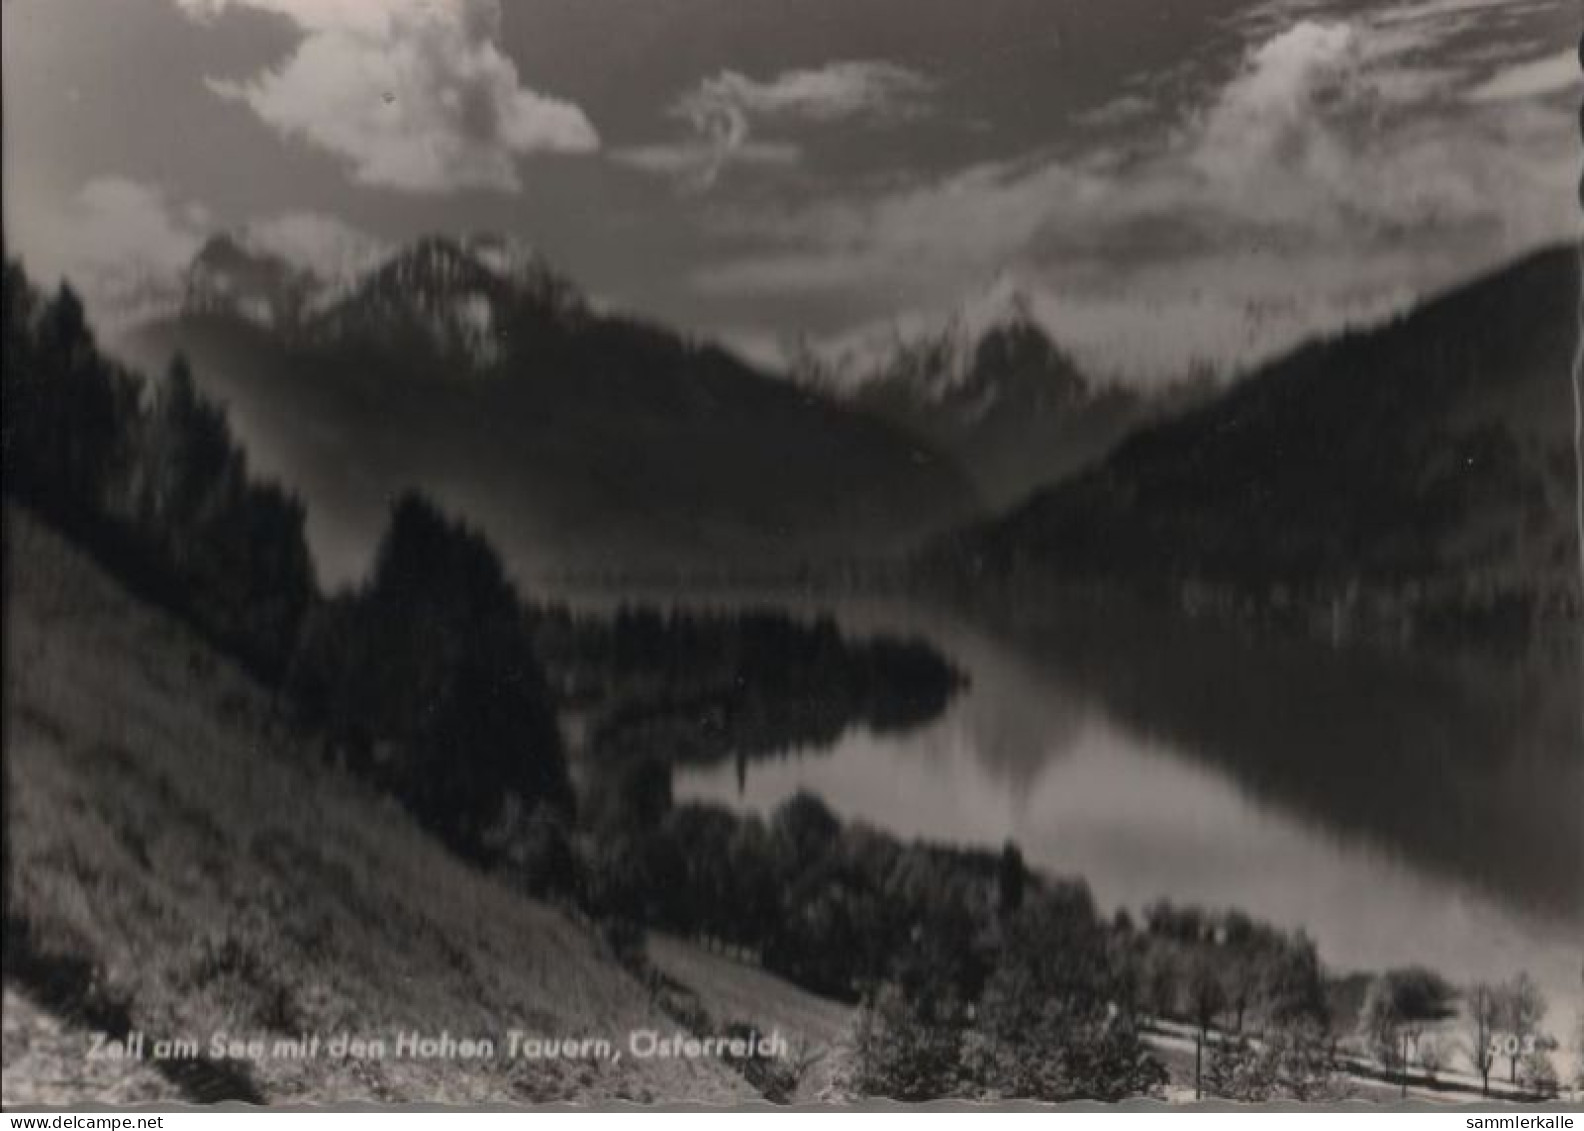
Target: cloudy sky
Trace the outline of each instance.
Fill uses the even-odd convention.
[[[7,247],[40,276],[67,275],[99,293],[176,274],[210,231],[241,226],[293,257],[336,268],[424,231],[502,230],[531,240],[594,295],[768,356],[798,336],[833,345],[934,316],[1009,278],[1026,290],[1039,317],[1097,370],[1152,381],[1179,375],[1197,363],[1234,367],[1317,331],[1377,315],[1577,230],[1577,0],[524,0],[4,0],[5,216]]]

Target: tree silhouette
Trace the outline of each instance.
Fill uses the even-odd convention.
[[[1370,985],[1363,1012],[1363,1023],[1378,1058],[1384,1065],[1400,1067],[1402,1089],[1406,1094],[1408,1065],[1412,1054],[1411,1046],[1419,1040],[1427,1025],[1455,1016],[1457,991],[1439,975],[1420,966],[1381,973]]]
[[[1500,1013],[1499,991],[1486,983],[1478,982],[1468,988],[1463,995],[1466,1003],[1464,1014],[1467,1030],[1470,1061],[1482,1078],[1482,1094],[1489,1095],[1489,1077],[1496,1058],[1494,1041]]]
[[[1504,1040],[1505,1054],[1509,1062],[1509,1083],[1518,1083],[1520,1070],[1526,1055],[1533,1053],[1546,1039],[1540,1027],[1548,1009],[1548,1002],[1531,976],[1524,970],[1499,989],[1496,996],[1496,1029]]]
[[[1106,931],[1095,916],[1090,902],[1053,892],[1034,899],[1008,924],[1006,941],[979,1005],[976,1028],[986,1041],[979,1072],[995,1095],[1051,1101],[1090,1099],[1110,1101],[1147,1094],[1166,1081],[1164,1068],[1147,1052],[1130,1009],[1132,992],[1108,948]]]
[[[510,794],[529,812],[541,804],[570,812],[573,799],[549,689],[531,644],[523,608],[495,550],[474,530],[447,517],[420,495],[409,493],[396,500],[369,581],[359,590],[325,606],[306,635],[289,683],[307,718],[350,751],[353,760],[391,788],[420,819],[467,853],[484,853],[486,832]]]
[[[198,393],[187,363],[179,357],[153,389],[99,352],[79,298],[66,286],[47,302],[35,293],[19,265],[7,263],[3,303],[4,409],[0,424],[6,491],[78,540],[139,593],[187,618],[216,643],[269,680],[278,677],[315,591],[300,502],[277,487],[249,480],[243,451],[234,440],[221,410]]]
[[[1009,841],[1004,847],[998,862],[997,882],[998,886],[998,906],[1003,914],[1015,914],[1022,906],[1028,878],[1022,854],[1016,845]]]

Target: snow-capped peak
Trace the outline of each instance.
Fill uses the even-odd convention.
[[[496,233],[470,233],[457,240],[458,248],[501,279],[520,283],[535,280],[553,272],[545,259],[534,245],[517,237]]]
[[[222,232],[208,239],[168,294],[141,285],[137,305],[140,317],[221,316],[250,322],[299,341],[324,342],[348,336],[401,342],[420,336],[444,357],[461,357],[474,369],[486,369],[500,360],[504,348],[503,325],[526,312],[555,321],[573,321],[592,311],[576,287],[556,272],[535,247],[504,235],[428,236],[395,248],[306,216],[299,222],[280,221]]]
[[[273,326],[295,323],[319,285],[313,274],[256,245],[244,231],[215,235],[203,245],[187,271],[183,307],[186,312],[203,314],[232,313],[259,324]]]
[[[388,250],[380,241],[325,217],[306,214],[284,216],[219,232],[204,243],[188,267],[183,284],[183,313],[225,313],[278,329],[293,329],[310,314],[334,302],[381,262]]]
[[[516,237],[497,233],[474,233],[460,238],[459,245],[463,251],[520,295],[562,315],[584,310],[587,304],[577,287],[559,273],[537,247]]]
[[[997,275],[987,287],[973,295],[963,304],[955,317],[960,334],[976,342],[996,331],[1015,326],[1036,326],[1033,301],[1028,290],[1012,272],[1004,270]]]
[[[505,327],[511,316],[529,308],[539,316],[558,321],[577,318],[586,308],[577,289],[554,271],[538,252],[524,243],[504,236],[471,235],[456,238],[431,236],[402,247],[316,313],[314,332],[321,335],[373,335],[392,340],[417,332],[442,356],[463,356],[474,370],[489,368],[499,361],[505,348]]]
[[[1037,316],[1031,293],[1011,271],[1003,271],[949,312],[907,314],[879,327],[872,326],[820,347],[803,340],[788,350],[788,364],[794,378],[851,396],[879,384],[910,385],[916,395],[926,399],[944,400],[973,379],[985,343],[1014,334],[1036,338],[1055,350]]]

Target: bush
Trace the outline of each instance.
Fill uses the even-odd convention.
[[[1265,1033],[1257,1045],[1242,1034],[1214,1042],[1204,1081],[1209,1094],[1234,1101],[1255,1103],[1284,1098],[1300,1102],[1328,1102],[1345,1098],[1348,1090],[1336,1059],[1334,1042],[1328,1033],[1312,1023],[1273,1028]]]
[[[1518,1084],[1530,1095],[1546,1099],[1556,1098],[1560,1089],[1560,1082],[1548,1049],[1537,1046],[1519,1060],[1517,1071]]]
[[[1078,889],[1040,895],[1012,920],[995,969],[988,982],[978,1008],[976,1074],[986,1092],[1007,1097],[1055,1101],[1075,1099],[1114,1100],[1148,1094],[1166,1081],[1163,1069],[1146,1050],[1131,1010],[1132,991],[1126,974],[1112,958],[1106,928],[1097,920],[1086,890]]]
[[[574,898],[582,888],[582,873],[564,819],[544,806],[531,813],[525,812],[516,796],[510,796],[498,822],[485,833],[485,853],[501,861],[505,869],[527,893],[540,897]]]
[[[793,1050],[793,1055],[785,1057],[771,1055],[762,1056],[753,1051],[742,1057],[728,1057],[729,1061],[767,1101],[777,1104],[787,1104],[792,1102],[806,1072],[807,1064],[799,1054],[800,1050]],[[764,1034],[754,1025],[742,1022],[731,1022],[725,1028],[723,1036],[747,1041],[751,1049],[756,1050]]]
[[[861,1008],[856,1034],[856,1087],[865,1092],[909,1101],[951,1096],[1052,1101],[1091,1099],[1110,1101],[1151,1094],[1166,1081],[1165,1071],[1144,1046],[1131,1006],[1132,994],[1126,975],[1112,955],[1108,927],[1097,919],[1086,889],[1079,886],[1058,886],[1031,893],[1024,907],[1006,919],[1000,944],[989,949],[991,969],[978,992],[962,988],[976,984],[951,964],[914,960],[926,952],[899,955],[895,978],[886,982]],[[978,951],[978,941],[961,935],[947,946]],[[992,885],[998,868],[991,857],[988,872]],[[992,903],[983,912],[993,917]]]
[[[967,1013],[948,989],[937,997],[911,997],[894,985],[886,985],[860,1010],[855,1028],[854,1051],[855,1066],[853,1082],[862,1094],[912,1102],[928,1101],[959,1094],[963,1084],[961,1065]]]

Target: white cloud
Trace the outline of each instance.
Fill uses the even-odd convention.
[[[775,168],[786,168],[796,165],[802,154],[800,147],[790,142],[745,141],[724,152],[715,143],[699,138],[681,142],[627,147],[610,152],[611,159],[618,163],[644,172],[670,177],[685,187],[697,191],[708,189],[715,184],[726,164]]]
[[[68,199],[32,197],[18,203],[10,235],[30,274],[46,286],[65,278],[83,297],[96,324],[111,328],[170,309],[183,295],[188,270],[199,251],[219,226],[210,211],[198,203],[177,199],[160,186],[119,176],[106,176],[92,180]],[[233,236],[260,253],[273,255],[328,282],[343,279],[373,264],[389,250],[387,244],[335,216],[299,211],[257,218],[230,230]]]
[[[756,81],[736,71],[725,71],[703,82],[677,103],[678,112],[693,121],[708,120],[722,112],[771,116],[786,115],[818,121],[832,121],[861,116],[880,116],[904,113],[933,88],[929,80],[912,70],[881,60],[837,61],[816,69],[788,70],[767,81]]]
[[[112,176],[95,179],[84,185],[62,219],[60,245],[63,262],[121,264],[158,271],[184,266],[200,244],[208,213],[201,206],[176,207],[159,187],[124,178]]]
[[[176,205],[161,188],[115,175],[90,180],[76,195],[63,200],[52,197],[13,202],[15,219],[9,234],[32,276],[46,286],[65,278],[79,291],[97,321],[113,321],[136,315],[143,308],[170,302],[177,288],[177,280],[204,240],[210,218],[202,207]]]
[[[819,68],[787,70],[768,80],[756,80],[730,69],[700,82],[672,105],[670,115],[688,122],[694,136],[685,142],[631,148],[616,155],[619,160],[638,168],[674,175],[694,189],[711,187],[729,164],[788,165],[795,163],[802,150],[785,141],[761,141],[752,137],[756,120],[825,124],[856,120],[881,121],[896,120],[916,113],[923,99],[935,88],[933,82],[915,71],[881,60],[836,61]]]
[[[1467,93],[1470,102],[1485,102],[1542,97],[1570,90],[1578,91],[1584,84],[1577,55],[1572,51],[1564,51],[1558,55],[1514,65],[1495,74]]]
[[[1327,130],[1316,128],[1324,102],[1345,99],[1361,62],[1361,41],[1358,31],[1348,24],[1302,21],[1249,51],[1244,66],[1202,115],[1188,151],[1191,162],[1219,185],[1243,185],[1276,165],[1313,164],[1327,141]]]
[[[1061,209],[1097,207],[1110,182],[1065,163],[1053,161],[1031,165],[1013,162],[978,165],[935,182],[869,199],[836,198],[776,214],[723,214],[720,224],[732,237],[769,239],[791,250],[707,268],[698,278],[704,288],[721,294],[738,291],[815,290],[846,285],[871,286],[911,297],[915,288],[943,277],[959,280],[986,274],[1031,245]]]
[[[471,188],[510,191],[520,187],[519,160],[535,153],[585,153],[599,148],[598,135],[581,108],[522,87],[515,63],[499,48],[500,0],[395,0],[378,4],[361,0],[176,0],[194,18],[209,18],[229,6],[245,6],[286,16],[303,32],[303,39],[281,64],[244,82],[210,81],[215,92],[245,104],[274,129],[346,159],[357,182],[416,192],[440,192]]]
[[[1118,96],[1098,106],[1072,115],[1072,120],[1079,125],[1096,129],[1111,129],[1125,126],[1147,119],[1157,112],[1156,103],[1151,99],[1134,91]]]
[[[388,253],[390,245],[336,217],[310,212],[293,212],[256,221],[245,226],[245,234],[251,246],[326,280],[347,278],[373,265]]]
[[[1048,322],[1093,363],[1142,376],[1182,374],[1195,358],[1224,367],[1245,365],[1319,331],[1373,317],[1541,244],[1570,238],[1578,229],[1572,194],[1577,154],[1570,112],[1529,99],[1468,105],[1458,59],[1422,53],[1444,30],[1417,4],[1413,35],[1384,34],[1375,18],[1288,20],[1247,44],[1237,65],[1148,137],[1120,148],[1104,137],[1090,147],[983,164],[901,190],[887,188],[724,217],[728,234],[761,250],[699,272],[694,284],[707,293],[848,296],[872,312],[879,294],[899,308],[949,306],[970,282],[1012,267],[1049,298],[1040,305]],[[1479,6],[1468,1],[1435,9],[1445,19],[1466,20]]]

